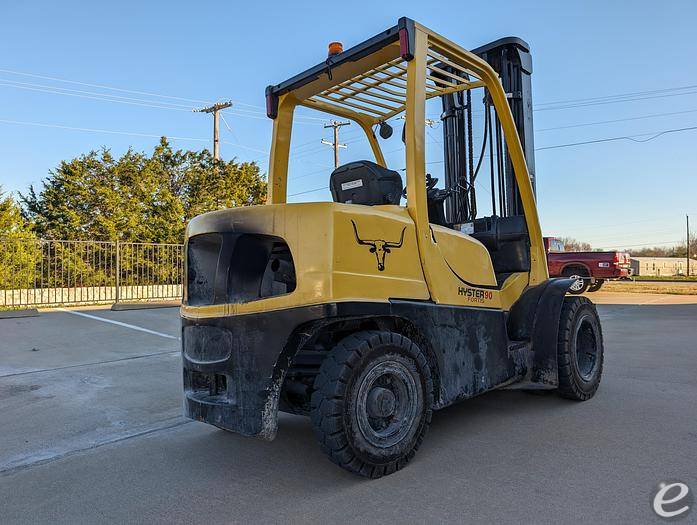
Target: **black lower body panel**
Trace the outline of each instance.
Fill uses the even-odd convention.
[[[289,340],[297,327],[311,321],[335,316],[336,305],[328,304],[257,313],[204,319],[182,319],[182,356],[184,371],[184,416],[245,435],[271,440],[276,433],[278,400],[285,370],[284,355],[290,351]]]
[[[386,326],[410,327],[418,333],[417,342],[424,346],[438,378],[435,408],[440,408],[520,379],[526,373],[528,365],[525,355],[529,348],[509,344],[506,329],[506,314],[501,311],[478,308],[441,305],[423,301],[393,301],[388,303],[358,302],[332,303],[265,312],[205,319],[182,319],[182,353],[184,372],[184,410],[187,417],[242,434],[271,440],[276,434],[278,404],[286,370],[296,352],[323,327],[336,321],[365,320],[367,324],[382,329]]]
[[[505,311],[470,307],[442,305],[424,302],[394,301],[391,305],[392,315],[400,317],[413,324],[430,347],[437,363],[440,389],[436,396],[436,408],[442,408],[459,400],[475,396],[519,378],[525,373],[526,366],[520,349],[510,351],[506,328]]]

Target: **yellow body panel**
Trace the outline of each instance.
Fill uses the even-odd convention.
[[[511,275],[506,279],[501,288],[500,293],[501,306],[504,310],[508,311],[521,295],[528,285],[528,273],[524,272],[519,272]]]
[[[405,208],[397,206],[372,207],[353,205],[334,205],[334,252],[332,273],[333,285],[333,296],[335,300],[386,300],[391,298],[428,299],[429,295],[419,260],[414,225]]]
[[[341,301],[359,301],[386,302],[391,298],[428,299],[429,295],[419,261],[414,225],[405,208],[397,206],[372,207],[332,203],[304,203],[296,204],[258,206],[225,210],[208,213],[192,219],[187,230],[187,239],[200,234],[219,232],[247,232],[278,236],[286,241],[293,257],[297,279],[297,288],[291,293],[245,303],[207,306],[182,306],[182,315],[189,318],[240,314]],[[401,240],[401,246],[390,247]]]
[[[482,243],[470,236],[452,229],[436,225],[431,225],[437,248],[441,256],[452,271],[471,284],[487,286],[496,286],[496,279],[492,263],[487,250]]]
[[[496,286],[496,279],[489,254],[485,247],[477,240],[467,235],[445,227],[434,225],[430,225],[432,232],[429,263],[433,269],[433,283],[441,291],[440,302],[447,304],[475,306],[490,308],[501,308],[502,304]]]

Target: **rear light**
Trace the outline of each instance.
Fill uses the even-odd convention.
[[[275,119],[277,115],[277,105],[274,103],[276,102],[272,94],[266,94],[266,111],[268,118]]]
[[[399,33],[400,54],[403,60],[409,61],[413,59],[412,45],[411,36],[406,28],[400,28]]]
[[[616,252],[614,255],[613,261],[613,265],[616,267],[619,267],[620,265],[620,254]]]
[[[273,90],[273,86],[268,86],[265,93],[266,97],[266,108],[267,116],[272,119],[276,118],[278,114],[278,96],[274,94]]]

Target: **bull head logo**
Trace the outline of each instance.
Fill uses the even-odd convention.
[[[376,240],[365,239],[361,239],[359,235],[356,223],[351,219],[357,243],[360,245],[370,246],[369,251],[375,254],[379,271],[384,271],[386,254],[390,253],[391,249],[402,248],[406,226],[402,230],[399,242],[392,242],[384,240],[374,239]]]

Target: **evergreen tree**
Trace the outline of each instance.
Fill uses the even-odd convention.
[[[10,195],[6,196],[0,186],[0,239],[19,238],[31,238],[32,234],[31,227],[22,215],[20,207]]]
[[[27,195],[22,197],[26,215],[33,223],[38,235],[44,238],[178,243],[182,242],[186,223],[196,215],[211,210],[264,203],[266,195],[266,183],[256,163],[239,163],[235,160],[219,161],[216,169],[211,153],[206,150],[199,152],[176,150],[163,137],[150,156],[130,150],[116,160],[107,148],[98,152],[94,151],[69,161],[63,161],[56,169],[51,171],[39,193],[31,186]]]
[[[0,289],[27,287],[31,281],[36,257],[36,246],[33,240],[33,233],[30,226],[22,216],[20,207],[11,196],[5,196],[0,186]]]

